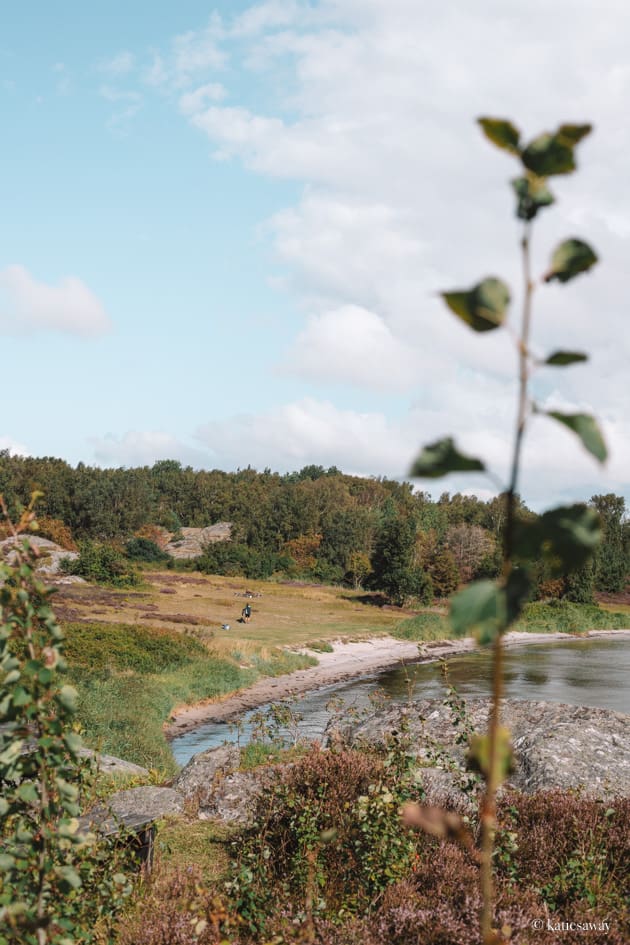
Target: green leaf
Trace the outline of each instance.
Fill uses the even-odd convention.
[[[410,475],[415,477],[438,478],[452,472],[473,471],[484,471],[485,467],[481,461],[475,458],[466,456],[458,451],[452,438],[448,437],[426,446],[414,462],[410,471]]]
[[[15,863],[15,857],[9,854],[0,853],[0,871],[4,872],[12,869]]]
[[[584,124],[572,124],[568,123],[560,126],[557,133],[558,137],[574,146],[592,131],[592,125],[588,123]]]
[[[542,559],[549,561],[553,575],[562,575],[578,569],[589,560],[600,541],[602,533],[600,517],[596,509],[581,503],[570,506],[560,507],[547,511],[537,519],[517,523],[514,538],[515,554],[521,560],[536,562]]]
[[[450,620],[455,636],[464,636],[472,633],[481,645],[490,644],[507,626],[507,615],[505,594],[494,581],[484,580],[472,584],[454,596],[451,601]]]
[[[70,866],[58,866],[55,871],[57,875],[62,881],[64,885],[72,889],[77,889],[81,887],[82,883],[80,876],[75,869]]]
[[[559,350],[552,353],[543,363],[547,365],[558,366],[567,366],[576,363],[588,361],[588,357],[585,353],[561,350]]]
[[[542,177],[570,173],[575,169],[573,146],[570,139],[561,137],[557,134],[543,133],[533,140],[522,152],[521,157],[524,166],[538,176]]]
[[[505,727],[500,726],[496,734],[494,774],[494,782],[497,786],[501,784],[512,769],[513,759],[510,731]],[[488,782],[490,775],[490,739],[488,734],[472,734],[469,742],[470,746],[467,757],[468,767],[482,773]]]
[[[17,797],[22,801],[29,804],[36,804],[39,800],[39,796],[35,785],[31,782],[23,782],[18,788],[16,792]]]
[[[555,197],[546,185],[545,180],[532,176],[523,176],[512,180],[511,184],[517,197],[517,218],[529,221],[533,219],[537,214],[539,210],[554,203]]]
[[[56,697],[57,700],[62,707],[72,713],[76,712],[78,695],[77,690],[73,687],[65,684],[60,690]]]
[[[548,411],[547,415],[555,419],[576,433],[585,448],[602,463],[607,459],[607,448],[596,420],[591,415],[579,413],[568,414],[557,411]]]
[[[510,301],[509,289],[503,281],[494,277],[488,277],[469,290],[458,290],[442,293],[442,297],[451,310],[477,332],[482,332],[495,329],[503,324],[507,307]]]
[[[551,267],[544,277],[545,282],[549,282],[555,279],[562,283],[566,283],[581,273],[589,270],[598,261],[598,257],[588,244],[576,238],[572,238],[565,241],[559,245],[553,253]]]
[[[516,155],[520,154],[519,139],[520,141],[520,132],[509,120],[484,117],[477,119],[477,120],[487,138],[498,147]]]

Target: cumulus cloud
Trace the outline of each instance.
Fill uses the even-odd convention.
[[[226,93],[224,86],[219,83],[206,83],[193,91],[183,94],[179,100],[179,107],[183,114],[195,114],[205,106],[208,101],[219,101],[225,97]]]
[[[105,466],[128,467],[151,465],[158,460],[167,459],[175,459],[187,465],[191,465],[197,468],[208,466],[209,458],[207,452],[188,445],[175,435],[159,431],[129,431],[121,435],[109,434],[102,437],[93,437],[89,439],[95,461]]]
[[[346,305],[311,317],[281,367],[286,372],[314,379],[356,384],[367,388],[388,391],[406,391],[417,385],[415,358],[412,351],[394,337],[384,322],[377,314],[359,306]]]
[[[543,402],[558,384],[567,403],[588,403],[603,419],[613,456],[605,474],[613,487],[630,491],[626,452],[628,399],[624,378],[630,350],[625,309],[630,211],[630,192],[621,188],[630,138],[626,116],[630,79],[626,47],[630,9],[618,0],[601,0],[595,26],[590,8],[565,0],[507,5],[499,0],[484,0],[483,6],[454,4],[411,0],[319,0],[318,4],[267,1],[182,38],[165,56],[164,67],[175,87],[184,80],[203,88],[231,56],[251,70],[260,90],[253,102],[230,88],[230,105],[210,96],[187,97],[184,114],[212,143],[217,157],[237,159],[256,174],[301,181],[305,186],[294,204],[266,221],[263,233],[272,242],[284,287],[295,295],[300,319],[288,358],[292,371],[322,385],[322,402],[299,401],[243,423],[257,444],[257,425],[269,430],[274,446],[287,456],[279,430],[284,429],[300,455],[309,451],[294,419],[299,416],[317,448],[323,441],[317,432],[327,421],[333,431],[373,423],[373,438],[406,443],[408,428],[383,414],[347,415],[327,400],[326,386],[340,379],[384,391],[394,362],[401,366],[392,388],[404,392],[403,374],[413,361],[417,378],[408,411],[420,438],[462,430],[466,440],[487,450],[493,462],[501,463],[514,413],[514,345],[507,331],[476,337],[445,311],[438,297],[439,289],[464,287],[497,272],[516,287],[511,321],[518,327],[520,272],[517,229],[507,180],[518,172],[513,159],[492,149],[472,123],[475,116],[489,113],[513,117],[528,136],[564,121],[594,121],[596,133],[579,146],[579,175],[553,180],[559,201],[536,226],[534,271],[545,271],[551,249],[562,238],[573,235],[593,241],[603,261],[594,274],[568,286],[537,291],[534,349],[542,355],[558,347],[582,348],[592,353],[592,363],[562,372],[541,371],[534,380],[534,395]],[[570,434],[537,420],[527,447],[531,494],[588,490],[601,476],[588,457],[569,452]],[[338,437],[349,468],[366,468],[363,439]],[[395,465],[374,448],[370,455],[393,474]],[[261,463],[274,465],[271,447],[264,458],[260,441]],[[237,442],[227,452],[241,457]]]
[[[117,77],[126,75],[134,69],[135,63],[135,57],[130,51],[124,50],[108,59],[104,60],[99,63],[97,67],[98,71],[107,75]]]
[[[0,435],[0,452],[7,450],[11,456],[25,456],[30,455],[27,447],[10,437],[5,435]]]
[[[65,333],[87,338],[101,335],[111,329],[111,322],[101,302],[79,278],[72,276],[64,277],[57,286],[37,281],[23,265],[13,264],[0,271],[0,333],[18,334],[48,331]]]

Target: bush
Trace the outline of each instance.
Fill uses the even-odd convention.
[[[247,545],[229,542],[217,542],[206,546],[202,555],[193,560],[193,567],[203,573],[233,576],[242,576],[252,579],[269,579],[275,572],[289,570],[294,563],[287,555],[264,551],[259,551]]]
[[[135,537],[127,542],[125,548],[125,554],[130,560],[151,563],[167,562],[171,556],[161,549],[157,543],[150,539],[143,537]]]
[[[77,546],[75,543],[70,529],[59,519],[44,516],[37,519],[37,529],[31,529],[39,536],[49,540],[57,544],[67,551],[77,551]]]
[[[269,916],[277,912],[288,918],[303,915],[309,897],[316,913],[329,916],[364,910],[389,884],[409,871],[415,852],[415,838],[403,827],[399,814],[401,800],[409,795],[404,774],[390,769],[388,784],[385,777],[386,765],[381,759],[357,751],[322,752],[315,748],[284,771],[277,786],[259,802],[255,827],[239,844],[230,889],[239,914],[255,932],[264,930]]]
[[[107,584],[119,587],[133,587],[141,583],[141,578],[120,552],[110,545],[89,541],[85,541],[80,544],[79,558],[73,560],[65,558],[61,560],[60,566],[63,573],[77,575],[96,583]]]
[[[0,566],[0,578],[5,582],[0,591],[0,780],[3,787],[0,811],[0,944],[40,945],[95,941],[95,925],[106,926],[132,889],[126,875],[120,871],[121,856],[78,830],[82,799],[95,773],[90,763],[80,759],[81,740],[74,728],[76,691],[60,682],[58,674],[63,668],[63,636],[48,605],[49,592],[33,578],[35,557],[27,546],[18,552],[16,567]]]

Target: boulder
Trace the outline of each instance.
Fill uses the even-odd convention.
[[[187,527],[180,528],[180,537],[172,539],[165,545],[164,550],[173,557],[179,559],[188,559],[200,556],[205,546],[216,542],[227,541],[231,539],[232,524],[227,522],[221,522],[203,528]]]
[[[604,799],[616,796],[630,796],[630,716],[599,708],[532,701],[504,700],[500,722],[511,730],[515,761],[509,784],[527,794],[554,788],[580,789],[586,794]],[[330,740],[342,740],[351,746],[366,745],[382,746],[396,733],[409,737],[412,751],[424,765],[449,768],[448,761],[439,757],[444,754],[462,768],[465,760],[466,745],[458,743],[459,730],[455,725],[451,709],[440,700],[423,700],[404,706],[395,706],[374,714],[361,723],[348,723],[328,733]],[[485,732],[491,703],[487,699],[466,700],[468,718],[477,732]]]
[[[270,790],[278,772],[272,768],[260,768],[252,771],[239,772],[229,775],[217,784],[215,791],[207,797],[205,804],[199,811],[200,819],[217,819],[223,822],[241,826],[249,826],[253,823],[258,800],[266,790]]]
[[[215,789],[216,782],[222,778],[238,769],[240,762],[240,749],[234,744],[227,744],[201,752],[192,757],[173,782],[173,787],[187,799],[199,804],[200,809],[206,807]]]
[[[188,801],[195,805],[200,819],[217,819],[225,823],[249,826],[253,821],[258,799],[264,792],[272,789],[284,766],[263,766],[251,771],[239,771],[240,759],[240,750],[235,744],[226,744],[193,756],[174,781],[172,786]]]
[[[159,819],[167,815],[183,813],[185,800],[180,793],[170,788],[151,786],[141,786],[117,792],[108,798],[107,805],[113,815],[125,823],[139,816],[151,821]]]
[[[80,757],[95,758],[99,771],[109,774],[124,774],[135,775],[141,777],[148,777],[149,773],[148,769],[128,761],[112,756],[100,754],[88,748],[80,748],[79,753]]]

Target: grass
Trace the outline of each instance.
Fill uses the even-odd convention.
[[[274,675],[313,665],[315,659],[300,654],[247,644],[247,652],[231,651],[226,647],[210,648],[194,638],[173,631],[128,625],[82,624],[65,624],[66,641],[67,674],[79,692],[79,718],[89,745],[149,768],[158,768],[172,773],[174,762],[163,732],[163,725],[177,705],[220,697],[250,685],[262,675]]]
[[[229,842],[237,832],[236,828],[210,821],[203,821],[179,817],[166,819],[158,825],[156,843],[156,870],[197,868],[205,882],[218,882],[226,875],[230,861]]]
[[[216,641],[235,638],[272,646],[305,646],[314,641],[326,642],[345,637],[365,637],[389,632],[400,621],[401,611],[397,608],[379,607],[365,602],[365,593],[344,588],[319,585],[307,586],[248,580],[230,577],[195,575],[183,573],[145,571],[146,588],[131,591],[82,585],[61,586],[56,595],[55,608],[62,619],[66,610],[70,621],[97,619],[109,624],[120,623],[162,627],[212,635]],[[249,625],[237,622],[246,600],[243,595],[247,589],[258,595],[249,601],[254,611]],[[230,624],[230,631],[221,630],[223,624]]]
[[[554,601],[549,603],[534,602],[527,605],[521,618],[511,629],[523,632],[540,633],[562,632],[576,634],[583,633],[593,629],[623,629],[628,627],[630,608],[621,608],[615,611],[595,605],[576,604],[565,601]],[[451,638],[453,634],[447,615],[433,612],[423,612],[400,622],[391,634],[400,639],[425,642]]]

